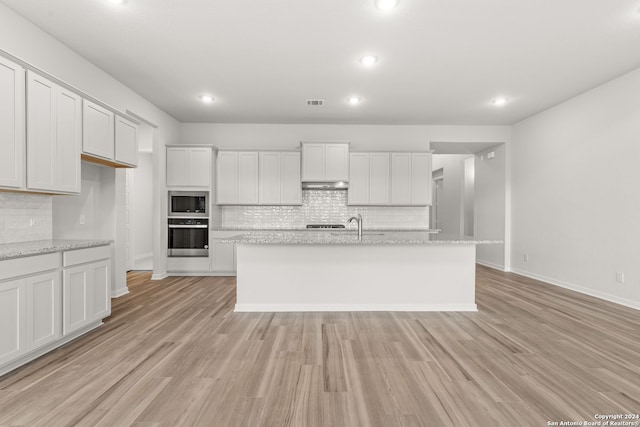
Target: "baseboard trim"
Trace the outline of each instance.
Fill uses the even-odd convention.
[[[0,367],[0,377],[28,363],[77,338],[103,325],[103,320],[98,320],[88,325],[81,329],[59,339],[51,343],[33,351],[19,358]]]
[[[112,292],[111,298],[118,298],[127,294],[129,294],[129,289],[126,287],[121,289],[114,291],[116,292]]]
[[[477,259],[476,262],[478,264],[487,267],[504,272],[506,271],[503,265],[500,265]]]
[[[597,298],[638,310],[640,310],[640,302],[638,302],[607,293],[587,288],[568,282],[563,281],[529,272],[524,270],[512,268],[511,271],[516,274],[540,281],[556,286],[594,297]]]
[[[477,304],[236,304],[234,311],[237,312],[334,312],[357,311],[370,311],[374,312],[381,311],[413,312],[436,311],[477,311]]]
[[[151,280],[162,280],[170,276],[165,272],[163,273],[153,273],[151,277]]]

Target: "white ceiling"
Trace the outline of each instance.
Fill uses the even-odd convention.
[[[400,0],[399,6],[389,14],[376,10],[373,0],[132,0],[119,7],[105,0],[0,0],[4,3],[182,122],[453,124],[511,124],[640,66],[640,0]],[[367,52],[379,56],[379,63],[367,70],[357,60]],[[197,97],[205,92],[217,97],[214,103],[204,106]],[[509,97],[509,104],[495,108],[490,101],[497,96]],[[324,107],[306,107],[308,98],[325,99]],[[352,95],[363,97],[359,106],[347,105],[346,98]]]

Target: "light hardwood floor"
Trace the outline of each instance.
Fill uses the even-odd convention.
[[[113,314],[101,328],[0,379],[0,426],[259,426],[263,425],[320,426],[548,426],[547,421],[594,421],[595,414],[640,413],[640,312],[514,275],[478,267],[477,313],[232,313],[235,297],[234,278],[173,278],[151,282],[149,273],[129,274],[130,294],[113,301]]]

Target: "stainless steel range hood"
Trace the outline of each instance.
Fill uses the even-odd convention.
[[[329,182],[302,182],[302,190],[348,190],[348,182],[344,181],[331,181]]]

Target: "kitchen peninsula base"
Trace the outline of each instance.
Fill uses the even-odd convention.
[[[365,311],[476,311],[475,296],[475,242],[449,244],[403,245],[359,244],[355,245],[315,244],[256,244],[237,241],[237,312]]]

